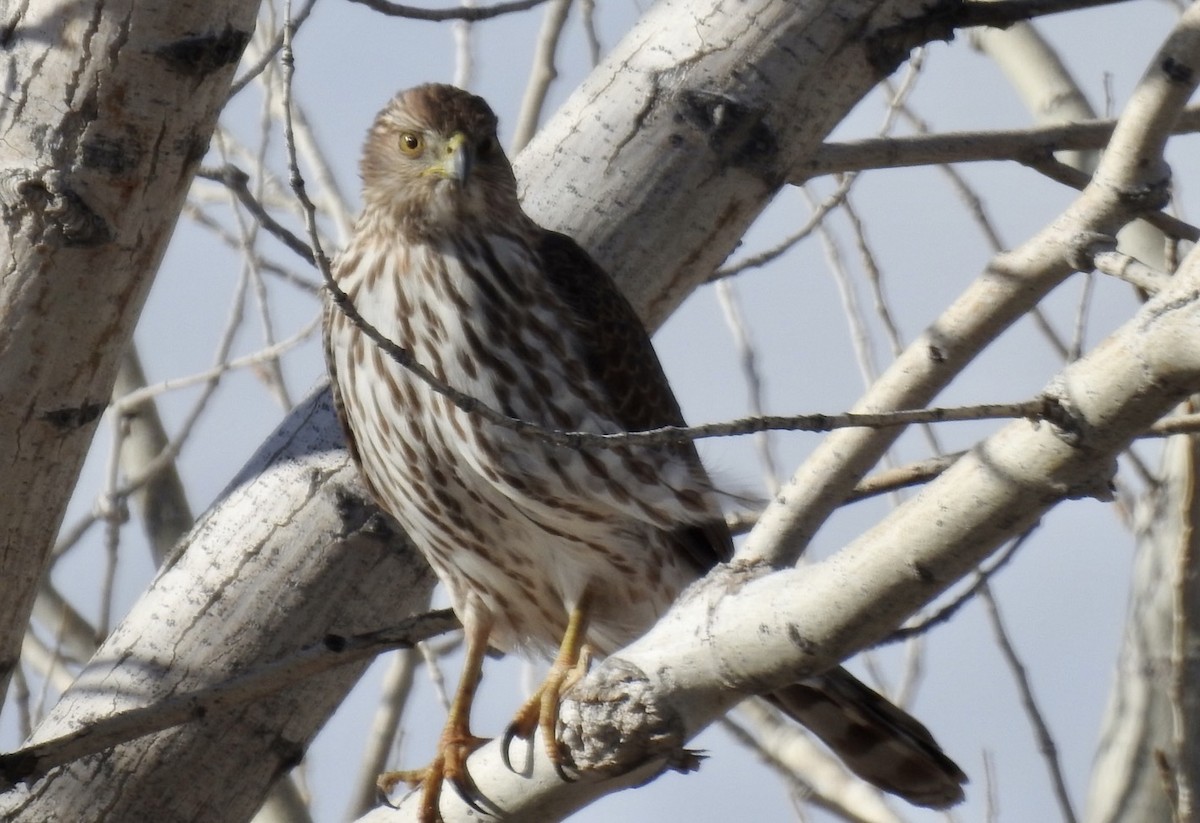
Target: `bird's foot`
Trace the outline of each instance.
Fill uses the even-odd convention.
[[[503,740],[502,759],[508,769],[514,771],[510,758],[509,749],[513,739],[531,740],[537,731],[541,730],[546,752],[560,778],[567,783],[573,780],[564,769],[570,759],[557,739],[557,725],[559,717],[559,705],[564,694],[587,674],[591,660],[591,652],[587,646],[582,646],[575,661],[559,659],[552,666],[541,686],[518,711],[506,730]]]
[[[386,799],[400,783],[422,790],[422,799],[418,818],[421,823],[442,823],[439,807],[443,785],[448,782],[467,805],[481,814],[491,814],[481,804],[483,796],[468,772],[466,762],[471,753],[488,742],[488,738],[482,738],[466,733],[458,733],[448,729],[442,735],[437,754],[429,765],[422,769],[393,771],[380,774],[375,785]]]

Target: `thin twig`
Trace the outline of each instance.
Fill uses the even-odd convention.
[[[878,790],[866,786],[848,774],[841,764],[792,723],[783,718],[761,701],[749,700],[738,708],[747,725],[732,713],[718,721],[724,730],[749,749],[778,774],[805,805],[825,810],[837,819],[853,823],[873,823],[898,822],[899,818],[889,812]]]
[[[179,725],[216,711],[225,710],[273,695],[298,682],[338,667],[365,660],[392,649],[411,648],[419,641],[458,628],[460,624],[451,610],[428,612],[405,621],[393,629],[350,637],[330,635],[286,658],[259,666],[244,674],[214,685],[178,694],[150,705],[133,708],[92,720],[73,732],[0,756],[0,790],[7,789],[17,782],[37,779],[54,768],[125,742]]]
[[[408,699],[411,693],[416,665],[420,662],[420,657],[411,650],[402,650],[394,655],[381,684],[381,695],[366,741],[358,778],[354,783],[356,788],[347,819],[357,819],[378,803],[377,776],[387,770]]]
[[[452,35],[455,46],[455,66],[453,84],[464,89],[469,89],[473,84],[475,63],[473,56],[472,41],[472,23],[468,20],[458,20],[452,24]],[[465,8],[472,8],[476,6],[474,0],[460,0],[461,5]]]
[[[557,77],[557,70],[555,66],[555,56],[568,16],[572,0],[552,0],[545,13],[536,41],[530,75],[522,101],[512,140],[512,150],[515,155],[526,145],[536,132],[550,86]]]
[[[1146,438],[1156,438],[1165,437],[1177,434],[1190,434],[1200,432],[1200,413],[1191,413],[1174,416],[1158,421],[1145,432],[1142,436]]]
[[[1032,158],[1020,162],[1057,182],[1080,191],[1085,190],[1092,178],[1087,174],[1064,164],[1051,156]],[[1137,216],[1169,237],[1195,242],[1200,241],[1200,229],[1160,210],[1140,212]]]
[[[788,182],[798,185],[816,176],[874,169],[1004,160],[1023,162],[1041,160],[1063,150],[1102,149],[1107,145],[1117,121],[1113,119],[1099,119],[1083,122],[1029,127],[1025,129],[951,132],[875,138],[824,144],[792,170]],[[1185,107],[1172,130],[1173,135],[1200,131],[1200,105]]]
[[[932,628],[947,623],[968,603],[985,588],[990,579],[1010,562],[1020,548],[1030,538],[1037,527],[1029,529],[1010,542],[1008,546],[988,568],[978,570],[971,585],[950,603],[940,609],[936,613],[916,624],[901,627],[882,640],[877,646],[888,645],[928,633]]]
[[[595,0],[581,0],[580,4],[582,23],[589,49],[589,64],[593,69],[599,64],[602,48],[598,35],[595,20]]]
[[[262,362],[275,358],[303,342],[313,335],[319,327],[320,318],[311,321],[294,335],[275,344],[247,355],[222,362],[206,370],[182,377],[171,378],[129,393],[114,402],[114,408],[122,414],[129,414],[144,402],[164,393],[177,390],[212,380],[228,372],[257,365]]]
[[[858,295],[845,263],[837,238],[831,230],[827,221],[822,221],[817,228],[817,233],[825,253],[825,257],[841,298],[843,311],[849,326],[850,337],[855,357],[864,386],[869,387],[879,374],[874,354],[870,331],[859,305]],[[808,187],[801,187],[811,206],[815,207],[814,199]]]
[[[982,197],[956,166],[947,161],[938,164],[937,168],[949,181],[954,191],[964,203],[974,222],[991,248],[993,255],[998,255],[1009,246],[1003,240],[998,229],[988,213]],[[1067,359],[1068,347],[1041,307],[1036,306],[1028,313],[1037,328],[1063,360]],[[902,112],[908,122],[922,136],[929,136],[931,131],[929,123],[910,107],[905,105]]]
[[[124,434],[124,421],[120,415],[111,415],[110,420],[113,436],[107,461],[105,487],[97,502],[97,507],[103,512],[104,530],[105,565],[100,588],[100,610],[96,629],[98,639],[106,636],[110,630],[120,543],[121,527],[128,519],[128,509],[125,499],[116,495],[120,477],[120,456]]]
[[[437,22],[451,20],[464,20],[475,22],[534,8],[548,0],[514,0],[484,7],[462,7],[446,9],[426,9],[394,3],[387,0],[349,0],[364,5],[382,14],[416,20]]]
[[[319,210],[332,220],[337,229],[340,242],[344,244],[353,231],[355,215],[342,190],[340,180],[327,158],[327,154],[322,148],[302,105],[293,101],[291,111],[293,137],[297,149],[308,165],[320,193]],[[275,105],[274,112],[277,118],[280,113],[278,108],[282,95],[274,95],[272,100]],[[289,206],[295,207],[295,200],[289,200]]]
[[[261,254],[251,252],[256,266],[262,271],[309,294],[315,295],[320,293],[322,287],[318,282],[309,279]],[[236,238],[224,226],[194,203],[189,202],[184,204],[183,213],[200,227],[209,231],[219,240],[231,249],[240,250],[240,245]]]
[[[864,479],[857,484],[851,494],[845,498],[844,503],[856,502],[880,495],[927,482],[935,478],[962,456],[965,452],[956,452],[935,457],[880,471]],[[726,515],[726,523],[735,536],[750,531],[758,521],[758,513],[735,512]]]
[[[983,753],[985,784],[985,823],[996,823],[999,818],[999,789],[995,768],[994,755],[989,751],[985,749]]]
[[[232,98],[241,91],[270,65],[282,47],[284,35],[282,29],[276,33],[273,43],[264,50],[258,61],[246,71],[243,75],[232,83],[228,98]],[[293,19],[294,29],[298,29],[308,18],[317,0],[307,0],[304,6],[298,11]]]
[[[276,343],[274,328],[262,272],[256,267],[254,250],[258,242],[260,223],[253,220],[247,221],[238,205],[240,201],[233,189],[227,189],[232,214],[238,230],[243,270],[252,287],[264,335],[264,344],[269,348]],[[266,148],[269,144],[273,121],[270,115],[272,90],[268,83],[260,118],[261,137],[255,167],[260,172],[256,173],[254,199],[261,203],[265,182],[261,171],[266,165]],[[285,411],[292,405],[278,356],[262,360],[257,371]],[[222,135],[218,133],[216,143],[223,161],[228,164],[226,145]],[[242,182],[248,193],[248,183]]]
[[[255,218],[261,226],[308,263],[314,263],[313,251],[310,246],[292,232],[284,227],[275,220],[249,189],[248,185],[249,177],[246,172],[231,163],[216,169],[200,168],[195,176],[221,183],[229,189]]]
[[[1094,255],[1092,261],[1097,271],[1129,283],[1149,294],[1155,294],[1164,288],[1170,280],[1170,275],[1163,271],[1159,271],[1127,254],[1114,249],[1100,252]]]
[[[1026,670],[1010,640],[1003,624],[997,604],[986,583],[980,588],[979,593],[993,628],[997,643],[1015,678],[1027,714],[1033,726],[1039,749],[1050,773],[1056,799],[1063,817],[1067,823],[1074,823],[1077,819],[1073,809],[1052,734],[1037,704]]]
[[[750,410],[753,416],[761,416],[765,407],[765,391],[758,363],[758,355],[746,323],[732,281],[722,280],[715,284],[717,298],[727,326],[733,339],[747,392]],[[769,432],[765,432],[755,436],[755,445],[763,471],[765,488],[769,494],[774,495],[779,491],[779,471],[774,456]]]
[[[710,276],[707,282],[715,282],[738,274],[749,269],[761,267],[783,255],[798,243],[809,236],[831,211],[840,204],[854,183],[857,175],[849,174],[839,179],[837,187],[831,195],[823,200],[810,214],[809,218],[798,230],[770,249],[746,258],[719,269]]]
[[[1082,357],[1087,335],[1087,321],[1089,316],[1095,280],[1093,272],[1086,272],[1084,276],[1080,297],[1078,302],[1071,344],[1068,355],[1068,361],[1072,362]]]

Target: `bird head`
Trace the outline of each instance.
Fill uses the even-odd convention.
[[[361,165],[365,206],[395,220],[399,230],[430,238],[469,227],[487,229],[487,224],[503,215],[511,217],[514,206],[518,211],[515,178],[496,136],[497,118],[483,99],[450,85],[427,84],[400,93],[381,111],[368,135]]]

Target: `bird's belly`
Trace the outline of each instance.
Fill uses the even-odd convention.
[[[388,502],[446,587],[456,613],[463,614],[468,607],[483,608],[492,621],[491,645],[503,650],[524,649],[551,658],[566,629],[569,613],[587,588],[589,595],[589,641],[600,653],[608,653],[628,643],[649,628],[671,604],[686,581],[681,573],[664,580],[662,569],[681,571],[665,548],[659,557],[649,533],[637,544],[617,528],[605,529],[597,523],[566,524],[565,528],[537,522],[512,501],[483,484],[474,484],[457,473],[447,476],[447,484],[430,490],[414,477],[412,496]]]
[[[344,392],[346,409],[359,440],[364,473],[386,509],[396,517],[446,586],[453,608],[461,616],[468,607],[485,612],[492,622],[491,645],[503,650],[525,650],[551,657],[563,636],[571,608],[589,591],[589,642],[601,655],[622,647],[650,627],[694,576],[655,527],[614,513],[608,518],[556,504],[538,506],[514,497],[512,489],[482,476],[477,458],[467,458],[464,440],[454,431],[438,401],[422,384],[411,388],[420,401],[399,413],[386,394]],[[389,433],[370,428],[368,422],[386,416],[393,421]]]

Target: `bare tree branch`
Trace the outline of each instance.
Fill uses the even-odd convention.
[[[438,10],[426,9],[394,3],[387,0],[348,0],[366,6],[385,15],[425,21],[465,20],[475,22],[507,14],[529,10],[548,0],[513,0],[483,7],[471,6],[463,6]]]
[[[823,144],[818,151],[796,165],[788,182],[799,184],[816,176],[880,168],[896,168],[935,164],[1011,160],[1026,163],[1040,162],[1058,152],[1069,150],[1100,150],[1107,145],[1117,121],[1108,118],[1060,125],[1045,125],[1013,130],[999,130],[899,136]],[[1173,134],[1188,134],[1200,130],[1200,106],[1188,106],[1171,129]]]
[[[385,651],[412,648],[418,642],[460,627],[458,620],[448,609],[413,617],[392,628],[370,634],[351,637],[327,636],[320,642],[272,663],[260,665],[229,680],[192,691],[180,692],[150,704],[132,708],[98,719],[70,733],[0,756],[0,790],[6,790],[19,781],[37,780],[53,769],[149,734],[153,734],[217,712],[228,711],[282,692],[293,685],[335,668],[370,659]]]
[[[3,73],[10,83],[0,114],[0,207],[8,228],[0,238],[0,396],[0,524],[0,573],[11,596],[0,599],[0,692],[7,685],[49,551],[98,419],[108,400],[119,363],[177,217],[193,173],[211,135],[239,57],[252,31],[257,3],[238,0],[200,4],[143,4],[125,0],[115,3],[76,3],[33,21],[25,16],[27,3],[8,4],[2,11],[6,43]],[[91,19],[87,50],[59,47],[76,38],[76,27]]]
[[[999,612],[999,607],[992,595],[988,586],[984,583],[979,592],[1003,656],[1014,676],[1024,709],[1033,727],[1039,750],[1050,774],[1055,796],[1063,819],[1069,823],[1074,823],[1077,819],[1071,803],[1054,739],[1044,715],[1038,706],[1027,672],[1006,631]]]
[[[1080,258],[1080,242],[1086,247],[1096,235],[1109,236],[1140,213],[1159,207],[1165,198],[1170,174],[1161,157],[1165,143],[1193,88],[1194,75],[1182,81],[1161,67],[1191,65],[1192,17],[1187,15],[1156,56],[1116,127],[1110,145],[1087,189],[1056,221],[1014,251],[996,257],[988,268],[892,365],[853,409],[874,411],[924,405],[990,341],[1075,270],[1091,268],[1091,261]],[[765,561],[775,564],[797,557],[826,518],[893,442],[898,431],[844,430],[828,436],[794,475],[780,499],[765,511],[759,525],[738,554],[749,562]],[[990,306],[990,312],[978,312],[980,305]]]

